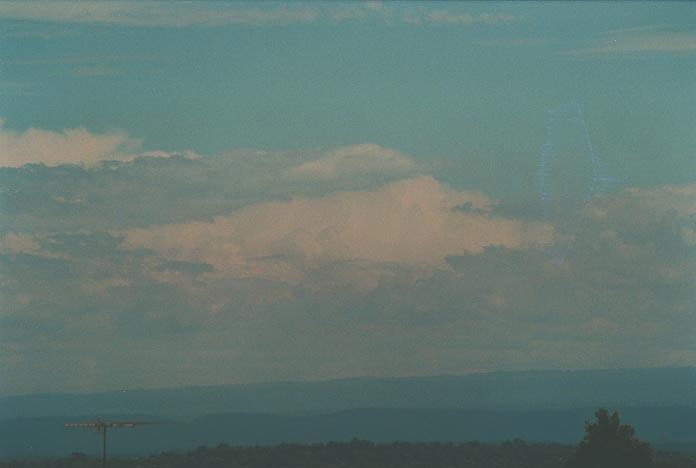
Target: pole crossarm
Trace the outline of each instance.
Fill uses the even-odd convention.
[[[81,428],[96,429],[102,436],[102,466],[106,468],[106,439],[107,429],[112,428],[132,428],[140,425],[153,424],[157,423],[150,421],[104,421],[99,418],[95,420],[82,422],[70,423],[63,424],[65,428]]]
[[[99,418],[93,421],[69,423],[64,424],[64,428],[93,428],[99,430],[106,428],[132,428],[139,425],[154,424],[156,423],[152,421],[104,421]]]

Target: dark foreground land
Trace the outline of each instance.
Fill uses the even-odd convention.
[[[473,442],[459,444],[443,443],[392,443],[376,444],[366,441],[354,440],[350,442],[337,442],[307,445],[295,444],[284,444],[272,446],[252,446],[244,447],[222,444],[213,448],[202,447],[183,453],[167,452],[156,455],[130,458],[115,458],[108,461],[108,468],[290,468],[456,468],[563,468],[575,452],[575,447],[555,444],[527,444],[519,440],[497,444],[485,444]],[[0,468],[99,468],[102,460],[75,453],[71,457],[52,459],[20,460],[0,462]],[[656,453],[654,468],[696,468],[696,455]]]

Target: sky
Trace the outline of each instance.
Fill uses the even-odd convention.
[[[0,3],[0,363],[0,395],[376,376],[413,376],[530,369],[634,368],[696,365],[696,6],[687,2],[461,3],[318,2],[302,3],[4,1]]]

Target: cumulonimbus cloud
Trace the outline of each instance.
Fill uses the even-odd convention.
[[[480,192],[457,191],[427,176],[394,182],[375,190],[334,193],[320,198],[297,198],[289,201],[261,203],[247,206],[227,216],[215,218],[212,222],[193,222],[127,230],[118,234],[124,236],[123,247],[127,249],[148,248],[169,259],[201,262],[213,265],[218,273],[234,276],[257,276],[296,281],[303,271],[324,262],[352,261],[391,262],[435,267],[443,264],[448,255],[480,252],[487,246],[522,248],[550,238],[553,230],[547,225],[491,216],[487,212],[493,201]],[[457,210],[462,205],[473,206],[473,210]]]

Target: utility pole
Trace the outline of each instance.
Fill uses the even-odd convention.
[[[97,418],[96,420],[76,423],[68,423],[64,424],[64,428],[89,428],[96,429],[96,431],[102,435],[102,468],[106,468],[107,452],[107,428],[132,428],[138,425],[153,424],[152,422],[138,421],[115,421],[109,422],[101,420],[101,418]]]
[[[102,468],[106,468],[106,444],[107,436],[106,438],[107,430],[107,426],[104,426],[102,432]]]

